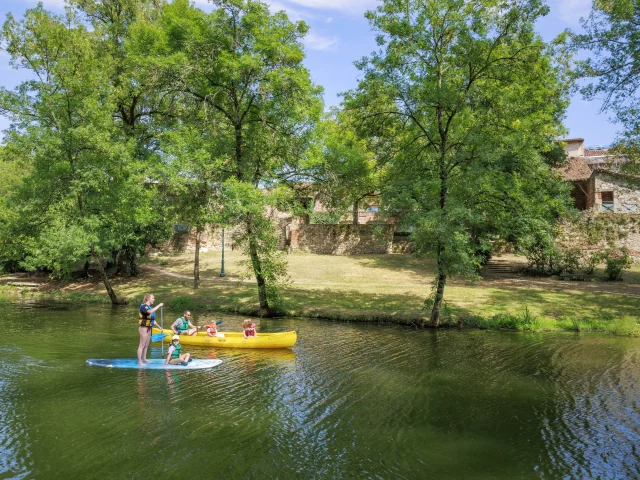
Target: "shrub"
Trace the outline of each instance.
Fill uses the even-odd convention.
[[[557,268],[561,254],[552,236],[536,236],[522,239],[518,246],[520,253],[526,256],[528,263],[528,270],[535,273],[550,274],[554,272]]]
[[[596,252],[595,253],[587,254],[583,260],[581,264],[581,268],[586,274],[591,275],[594,273],[596,267],[602,260],[602,252]]]
[[[165,302],[165,305],[173,309],[178,310],[190,310],[194,309],[194,302],[192,298],[185,296],[177,296]]]
[[[581,263],[582,253],[582,249],[577,247],[571,247],[569,248],[561,249],[557,257],[557,263],[556,267],[559,272],[574,273],[580,269]]]
[[[632,265],[633,261],[629,254],[627,249],[623,247],[624,248],[610,248],[606,250],[603,255],[603,258],[606,263],[605,271],[609,280],[613,281],[621,279],[623,271]]]

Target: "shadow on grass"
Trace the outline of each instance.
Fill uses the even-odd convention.
[[[357,262],[361,265],[368,268],[375,268],[387,270],[392,270],[398,272],[409,271],[420,276],[432,277],[435,273],[436,265],[434,259],[405,254],[383,254],[379,255],[363,255]],[[357,258],[358,256],[353,255],[349,258]]]
[[[288,308],[292,310],[311,309],[321,311],[331,311],[339,309],[345,311],[377,311],[391,313],[399,313],[409,310],[419,310],[425,298],[415,295],[405,294],[366,294],[355,290],[341,291],[328,289],[316,290],[308,290],[293,288],[287,288],[282,294]]]
[[[548,291],[525,289],[511,289],[491,288],[489,295],[490,311],[492,306],[504,311],[505,307],[517,312],[527,307],[546,317],[555,318],[584,315],[589,317],[602,310],[609,312],[617,316],[637,315],[639,301],[637,297],[592,293],[580,293],[564,291]]]

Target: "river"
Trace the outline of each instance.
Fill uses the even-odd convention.
[[[472,331],[422,331],[398,326],[353,324],[302,319],[256,320],[259,332],[297,330],[298,342],[292,350],[210,350],[185,346],[196,358],[218,358],[224,362],[212,370],[168,372],[106,369],[86,366],[85,359],[135,357],[138,340],[135,306],[118,308],[39,299],[0,298],[0,325],[3,335],[0,374],[0,478],[147,478],[304,479],[393,479],[640,478],[640,339],[593,335]],[[241,317],[193,313],[196,324],[223,317],[222,330],[240,330]],[[165,326],[181,313],[164,311]],[[150,356],[160,357],[160,348],[152,348]]]

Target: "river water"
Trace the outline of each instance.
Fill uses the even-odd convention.
[[[187,348],[197,358],[218,358],[224,362],[212,370],[175,372],[104,369],[85,365],[86,358],[134,358],[138,342],[135,307],[112,308],[105,305],[84,305],[38,300],[1,299],[0,324],[3,334],[0,362],[0,478],[153,478],[298,479],[372,478],[391,479],[640,478],[640,339],[587,335],[468,331],[420,331],[396,326],[349,324],[300,319],[258,320],[258,331],[297,330],[298,342],[292,350],[214,350]],[[221,330],[239,330],[242,318],[225,315],[203,316],[194,311],[196,323],[224,317]],[[180,313],[164,311],[165,326]],[[151,356],[160,357],[160,348],[153,348]]]

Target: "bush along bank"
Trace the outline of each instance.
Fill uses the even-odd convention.
[[[454,308],[447,307],[440,328],[495,330],[507,330],[525,332],[593,332],[625,336],[640,336],[640,318],[628,316],[616,316],[610,312],[600,310],[588,317],[566,316],[558,318],[551,318],[533,314],[528,307],[517,313],[500,313],[493,315],[481,315],[458,311]],[[329,311],[300,307],[292,309],[282,305],[276,317],[304,318],[333,321],[365,323],[388,323],[417,328],[431,328],[428,312],[418,311],[391,313],[377,310],[347,311],[336,309]],[[182,295],[164,297],[165,308],[180,311],[189,309],[199,312],[215,312],[256,317],[260,317],[259,307],[238,297],[232,297],[234,301],[218,297],[218,301],[211,301],[201,297]],[[80,303],[101,303],[108,304],[109,299],[101,293],[81,293],[58,291],[52,291],[43,296]],[[135,304],[134,300],[130,298],[129,305]],[[22,293],[31,296],[37,295],[33,293]]]

